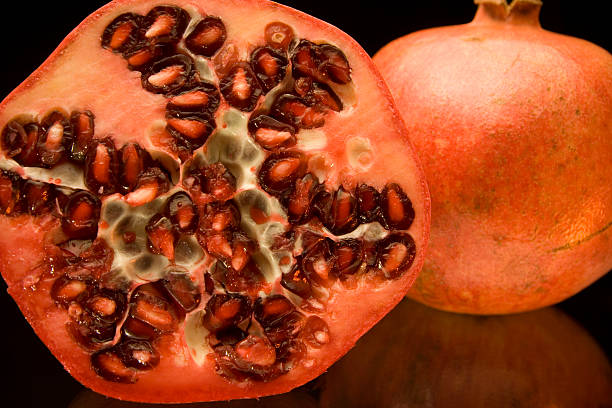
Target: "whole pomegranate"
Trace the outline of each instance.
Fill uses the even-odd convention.
[[[423,270],[409,294],[413,298],[437,308],[458,312],[482,314],[510,313],[533,309],[561,301],[589,285],[612,267],[612,174],[610,167],[612,156],[612,56],[600,47],[586,41],[546,31],[539,24],[540,0],[515,0],[509,5],[503,0],[480,0],[475,19],[469,24],[431,29],[411,34],[391,43],[378,52],[374,59],[393,92],[423,163],[431,190],[432,216],[430,247]]]

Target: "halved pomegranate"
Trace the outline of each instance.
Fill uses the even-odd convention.
[[[187,0],[168,2],[124,0],[111,3],[81,23],[45,64],[0,104],[0,269],[11,294],[40,338],[75,378],[96,391],[116,398],[148,402],[183,402],[255,397],[284,392],[308,381],[326,370],[406,294],[421,266],[428,236],[429,200],[426,186],[402,123],[387,90],[364,51],[344,33],[316,19],[289,8],[259,0],[234,3]]]

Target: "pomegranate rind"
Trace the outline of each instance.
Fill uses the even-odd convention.
[[[529,10],[494,19],[487,14],[483,3],[473,23],[435,28],[413,33],[391,42],[373,57],[394,95],[426,172],[432,196],[432,222],[429,251],[422,271],[408,296],[433,307],[461,313],[500,314],[531,310],[560,302],[586,287],[612,268],[612,205],[611,174],[608,168],[612,149],[609,119],[612,115],[612,55],[590,42],[541,29],[538,19],[538,6],[516,1]],[[487,2],[486,6],[498,11],[506,2]]]
[[[413,283],[422,265],[429,232],[429,198],[427,186],[404,125],[385,84],[364,50],[346,34],[322,21],[290,8],[262,0],[213,2],[181,1],[181,7],[191,7],[204,15],[217,15],[228,23],[228,37],[231,37],[231,21],[249,21],[248,25],[241,27],[240,38],[263,43],[264,27],[271,21],[283,21],[296,29],[298,35],[316,40],[331,41],[343,51],[351,63],[355,95],[347,114],[364,120],[349,120],[341,115],[330,116],[326,121],[328,159],[340,168],[354,166],[355,155],[365,153],[359,157],[360,173],[368,174],[364,181],[380,190],[389,180],[398,181],[412,201],[417,215],[409,231],[416,242],[417,254],[412,266],[397,279],[384,282],[365,282],[354,289],[338,292],[329,302],[323,316],[329,325],[332,341],[323,348],[309,351],[308,359],[288,373],[268,382],[231,382],[216,374],[212,358],[199,365],[191,359],[181,332],[161,337],[157,348],[161,356],[159,367],[141,374],[135,384],[121,384],[109,382],[96,375],[91,367],[90,353],[77,347],[65,331],[66,315],[54,305],[43,282],[36,281],[40,274],[24,266],[20,273],[4,264],[4,256],[0,261],[3,276],[9,285],[9,292],[37,334],[71,375],[86,386],[107,396],[134,401],[172,403],[258,397],[286,392],[318,376],[350,349],[358,339],[400,301]],[[155,147],[142,125],[163,121],[165,102],[164,96],[148,93],[141,88],[139,73],[128,71],[123,60],[99,46],[100,34],[117,15],[128,11],[146,14],[158,1],[117,0],[95,12],[76,28],[44,63],[0,104],[0,123],[7,123],[12,117],[26,112],[40,117],[53,106],[69,106],[92,111],[96,117],[96,135],[112,134],[118,146],[134,140],[145,148]],[[17,250],[15,240],[4,233],[0,245],[5,254]],[[43,261],[43,247],[25,257],[34,265]],[[19,219],[3,218],[1,222],[11,226],[16,235]],[[357,154],[346,155],[347,147],[356,146]],[[90,61],[96,61],[100,71],[92,72]],[[81,93],[73,89],[87,89]],[[364,139],[354,135],[368,135]]]

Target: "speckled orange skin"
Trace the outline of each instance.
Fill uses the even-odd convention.
[[[491,1],[480,5],[474,20],[469,24],[431,29],[410,34],[387,45],[374,58],[396,99],[426,171],[432,197],[432,222],[430,248],[423,270],[409,296],[428,305],[449,311],[483,314],[514,313],[556,303],[578,292],[612,268],[612,172],[610,166],[612,155],[612,55],[592,43],[547,31],[540,27],[538,19],[540,6],[526,0],[519,0],[513,10],[504,3]]]

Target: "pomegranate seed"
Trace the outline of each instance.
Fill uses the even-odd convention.
[[[364,251],[362,242],[358,239],[349,238],[342,240],[336,242],[333,247],[335,262],[335,272],[340,276],[344,276],[353,274],[358,271],[364,259]]]
[[[182,92],[170,97],[166,109],[172,117],[179,117],[187,115],[189,112],[198,113],[206,113],[211,119],[219,106],[220,100],[220,95],[215,85],[210,83],[201,81],[190,87]]]
[[[21,180],[18,175],[12,172],[4,170],[0,170],[0,214],[9,215],[13,215],[19,212],[18,204],[20,195],[20,188]]]
[[[97,374],[101,377],[109,381],[124,383],[134,383],[137,379],[135,370],[126,366],[122,359],[117,355],[115,349],[107,349],[94,353],[91,357],[92,366]]]
[[[108,323],[117,323],[123,316],[126,306],[127,299],[125,294],[117,290],[105,289],[99,289],[90,296],[85,303],[85,305],[92,314],[102,321]]]
[[[397,278],[407,269],[411,266],[416,254],[416,247],[413,239],[409,234],[397,232],[391,234],[377,243],[378,265],[385,275],[391,278]]]
[[[100,215],[101,203],[99,199],[87,191],[78,191],[70,195],[63,211],[62,222],[62,231],[69,237],[75,239],[92,239],[96,237],[98,229],[98,224]]]
[[[131,305],[130,312],[131,317],[147,324],[161,333],[165,333],[174,332],[178,326],[178,318],[175,311],[163,295],[151,284],[146,284],[138,288],[134,294]]]
[[[61,276],[54,282],[50,292],[53,300],[67,308],[69,304],[73,302],[78,302],[89,297],[92,291],[92,288],[87,280],[72,279],[66,276]]]
[[[413,208],[412,203],[399,185],[394,183],[386,185],[381,194],[381,199],[382,215],[380,218],[381,222],[386,229],[409,229],[415,217],[415,212]]]
[[[117,192],[117,176],[119,173],[119,162],[116,151],[114,141],[108,137],[103,139],[95,140],[89,145],[84,169],[85,183],[88,189],[98,195],[108,195]]]
[[[285,297],[277,294],[278,295],[272,295],[265,298],[258,298],[254,307],[254,317],[263,327],[271,326],[280,319],[295,310],[295,306]]]
[[[68,150],[68,158],[72,161],[79,163],[85,162],[88,146],[94,136],[94,115],[89,111],[80,112],[76,111],[71,114],[70,120],[73,130],[73,139],[72,144]]]
[[[291,41],[294,37],[294,33],[292,28],[285,23],[277,22],[272,22],[267,25],[265,29],[264,35],[266,43],[272,47],[278,49],[286,51]]]
[[[146,72],[154,62],[174,54],[174,51],[172,45],[167,43],[160,43],[147,41],[143,41],[136,44],[127,52],[123,54],[128,64],[128,69],[135,71]]]
[[[170,260],[174,260],[175,250],[174,246],[177,238],[173,225],[169,219],[159,214],[155,214],[150,220],[145,228],[148,238],[148,246],[151,252],[157,254],[161,254],[165,256]]]
[[[230,243],[231,239],[227,233],[214,233],[206,235],[206,249],[209,254],[219,259],[228,260],[232,258],[233,251]]]
[[[208,231],[221,232],[225,230],[232,230],[236,228],[240,225],[241,217],[239,210],[233,202],[230,201],[222,203],[207,204],[204,208],[199,225],[199,233],[206,234]]]
[[[202,114],[198,116],[177,114],[179,117],[170,116],[177,113],[167,112],[167,126],[166,128],[179,144],[185,146],[188,150],[192,151],[202,146],[215,128],[216,124],[214,118],[206,114]]]
[[[182,54],[178,54],[173,56],[165,58],[154,63],[143,73],[141,80],[143,88],[150,92],[154,93],[167,94],[179,91],[188,83],[192,76],[194,71],[194,64],[190,57]]]
[[[244,324],[249,320],[252,312],[252,306],[250,301],[247,297],[237,294],[215,294],[210,299],[206,305],[205,312],[202,322],[205,327],[213,332]]]
[[[262,47],[255,49],[251,55],[251,66],[256,75],[263,87],[265,92],[268,92],[275,87],[285,78],[288,62],[287,58],[271,48],[267,47]]]
[[[379,199],[380,195],[376,189],[366,184],[361,184],[356,189],[356,194],[358,206],[359,218],[362,223],[369,223],[378,220],[380,216],[380,212]]]
[[[87,310],[82,308],[78,303],[72,302],[68,307],[68,315],[71,320],[68,327],[71,334],[76,341],[88,349],[94,349],[99,347],[103,343],[107,343],[113,340],[115,336],[116,328],[114,324],[103,321]]]
[[[213,60],[213,64],[218,76],[222,77],[227,75],[234,65],[238,62],[239,58],[239,50],[237,45],[232,43],[228,43],[214,56]]]
[[[54,203],[55,197],[55,190],[53,185],[29,180],[22,185],[22,200],[24,200],[24,208],[30,215],[39,215],[50,211]]]
[[[234,65],[228,74],[220,81],[220,90],[229,105],[244,112],[249,112],[253,110],[262,92],[262,90],[255,74],[248,63],[241,62]]]
[[[105,29],[102,36],[102,46],[105,48],[117,53],[122,53],[129,50],[130,47],[135,43],[138,36],[139,27],[142,17],[132,13],[124,13],[113,20]]]
[[[281,285],[288,290],[304,299],[308,299],[313,297],[312,287],[309,280],[298,263],[288,272],[283,274],[281,281]]]
[[[249,379],[263,382],[272,380],[282,374],[277,364],[262,366],[242,359],[236,352],[232,346],[228,345],[224,345],[215,347],[215,354],[216,370],[217,374],[234,381],[243,382]]]
[[[309,129],[323,126],[325,122],[326,110],[317,109],[304,99],[290,94],[282,94],[274,103],[272,109],[272,116],[281,121],[289,124],[297,128]]]
[[[160,357],[158,352],[153,348],[149,342],[142,340],[128,339],[122,341],[114,347],[115,352],[120,358],[125,366],[141,370],[150,370],[158,365]]]
[[[250,335],[238,343],[234,347],[236,353],[243,361],[260,366],[271,366],[276,360],[276,353],[274,348],[266,338]]]
[[[347,59],[343,52],[336,47],[329,44],[321,44],[319,47],[319,51],[321,55],[321,64],[318,70],[331,79],[334,83],[345,84],[351,82],[351,69]]]
[[[293,311],[283,316],[271,324],[264,327],[264,332],[268,338],[277,349],[281,349],[291,345],[293,339],[298,337],[305,323],[306,318],[303,314],[297,311]],[[279,355],[280,358],[282,356],[282,352]]]
[[[186,37],[185,42],[186,47],[193,53],[207,57],[212,57],[222,46],[226,39],[226,29],[224,24],[220,18],[212,16],[208,16],[197,24],[191,33]]]
[[[322,347],[330,342],[330,333],[328,325],[324,320],[317,316],[309,316],[306,321],[299,336],[310,346],[317,349]]]
[[[293,74],[295,77],[306,76],[317,79],[321,77],[318,71],[319,59],[317,45],[307,40],[301,39],[295,46],[292,51],[292,58],[291,58],[293,69]]]
[[[186,272],[179,269],[174,269],[169,272],[161,282],[163,286],[168,293],[176,302],[183,309],[187,312],[194,310],[200,303],[201,296],[198,288]]]
[[[152,163],[152,159],[147,151],[143,149],[136,143],[129,143],[124,145],[120,151],[119,155],[121,159],[121,170],[120,175],[121,185],[121,189],[124,194],[134,189],[139,179],[141,172]]]
[[[262,165],[259,171],[259,183],[264,190],[270,194],[279,196],[291,189],[296,181],[298,179],[304,175],[304,168],[305,166],[303,157],[300,153],[294,152],[280,152],[269,156]]]
[[[41,165],[49,168],[55,166],[64,158],[65,150],[69,150],[73,142],[73,130],[70,122],[66,115],[58,111],[52,111],[42,120],[41,125],[42,131],[41,136],[38,142],[38,147]]]
[[[316,82],[311,82],[311,85],[303,97],[309,104],[318,106],[320,110],[330,109],[337,112],[342,111],[343,105],[340,99],[332,89],[327,85]],[[304,88],[299,91],[303,92]]]
[[[294,145],[296,143],[295,130],[292,126],[281,122],[267,115],[258,115],[251,118],[248,123],[248,129],[251,134],[259,145],[269,150],[273,150],[282,147],[286,147]]]
[[[158,167],[153,167],[141,172],[138,178],[138,181],[133,191],[128,194],[125,198],[127,203],[133,206],[138,206],[143,205],[152,201],[160,195],[166,192],[170,189],[170,182],[167,175]]]
[[[236,179],[222,163],[218,162],[205,167],[201,169],[202,176],[205,181],[202,190],[202,192],[212,195],[217,201],[227,201],[233,196],[236,190]]]
[[[250,260],[251,254],[256,250],[257,246],[255,242],[250,239],[242,232],[234,232],[232,238],[232,253],[230,262],[230,266],[236,271],[240,271],[246,267]]]
[[[211,271],[213,278],[224,286],[228,291],[237,292],[247,292],[250,296],[255,297],[259,291],[264,289],[266,282],[258,266],[251,256],[247,263],[242,269],[238,271],[227,265],[221,261],[216,262]]]
[[[235,326],[220,330],[210,335],[209,336],[209,342],[213,347],[220,344],[225,345],[234,345],[246,338],[248,334],[244,331]]]
[[[307,76],[321,82],[327,79],[340,84],[346,84],[351,82],[351,69],[347,59],[343,52],[336,47],[329,44],[315,44],[306,40],[300,40],[293,50],[292,55],[293,70],[296,77],[303,76]]]
[[[327,229],[335,235],[341,235],[352,232],[359,224],[359,218],[357,212],[357,202],[355,198],[351,193],[347,191],[341,186],[333,195],[326,192],[319,193],[313,200],[313,210]]]
[[[182,233],[193,234],[197,228],[199,219],[196,209],[189,195],[184,192],[177,192],[169,198],[166,204],[165,213],[175,227]]]
[[[11,120],[4,128],[2,132],[1,146],[4,153],[8,158],[13,158],[21,154],[27,141],[27,134],[22,124],[15,120]]]
[[[310,282],[314,282],[322,286],[329,287],[333,283],[332,276],[334,265],[334,260],[330,249],[332,242],[329,238],[323,238],[310,247],[305,246],[304,253],[298,260],[304,274]]]
[[[149,11],[144,20],[142,30],[146,39],[156,42],[178,42],[182,36],[187,26],[190,16],[186,11],[178,7],[172,6],[157,6]]]
[[[159,333],[155,328],[148,324],[142,321],[132,317],[128,317],[124,323],[122,327],[122,333],[126,336],[133,338],[147,340],[151,340],[157,337]]]
[[[302,224],[309,221],[311,217],[312,208],[311,204],[316,194],[320,187],[317,178],[309,172],[303,177],[295,182],[294,188],[284,201],[287,211],[288,221],[294,225]]]

